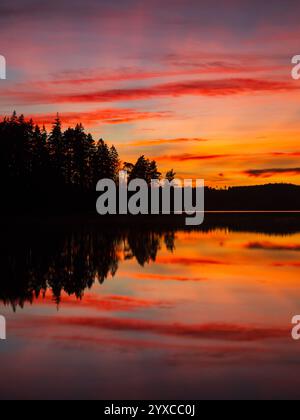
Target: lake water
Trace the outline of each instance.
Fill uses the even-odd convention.
[[[0,314],[7,318],[7,341],[0,341],[0,398],[164,399],[300,398],[300,343],[291,339],[291,318],[300,312],[300,220],[289,224],[288,215],[267,225],[263,220],[250,218],[240,223],[235,215],[235,222],[216,223],[197,231],[162,229],[82,227],[68,230],[52,229],[7,230],[1,240]]]

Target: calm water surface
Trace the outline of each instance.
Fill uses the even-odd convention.
[[[296,230],[278,233],[251,232],[247,228],[229,229],[225,226],[200,231],[166,230],[159,231],[134,229],[107,231],[100,228],[83,228],[62,233],[61,230],[7,233],[2,239],[1,249],[0,314],[6,315],[8,340],[0,343],[0,398],[191,399],[216,398],[300,398],[300,343],[291,340],[291,318],[300,312],[300,233]]]

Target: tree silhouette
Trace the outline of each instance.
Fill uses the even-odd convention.
[[[114,179],[116,174],[114,173],[114,169],[112,165],[111,158],[111,152],[107,144],[101,138],[97,144],[96,151],[94,157],[94,161],[93,165],[94,171],[94,183],[101,179]]]
[[[110,150],[110,159],[112,175],[112,179],[113,179],[116,181],[118,181],[118,174],[120,170],[121,166],[121,163],[117,149],[116,150],[115,146],[112,146]]]
[[[118,181],[118,177],[122,164],[117,149],[113,146],[109,147],[101,138],[96,144],[91,134],[86,133],[83,126],[79,123],[73,128],[69,128],[63,132],[61,121],[57,113],[49,135],[44,126],[42,129],[31,120],[27,121],[23,115],[18,116],[15,111],[10,118],[5,117],[0,124],[0,146],[2,152],[0,156],[0,174],[4,184],[5,202],[7,208],[12,208],[17,204],[29,209],[44,206],[48,208],[54,206],[55,199],[59,202],[61,207],[81,201],[81,203],[91,203],[97,182],[101,179],[106,178]],[[124,168],[128,171],[131,179],[139,177],[150,183],[151,178],[159,179],[160,175],[155,161],[150,161],[143,156],[134,165],[125,163]],[[20,198],[14,198],[14,191],[21,188]],[[85,199],[87,193],[92,199]],[[78,200],[80,194],[82,194],[82,200]]]
[[[176,177],[176,174],[172,168],[171,170],[167,172],[166,177],[166,179],[170,182],[174,181]]]
[[[131,169],[129,178],[130,180],[138,178],[145,180],[148,184],[150,184],[152,179],[158,179],[161,177],[161,173],[158,170],[157,165],[155,161],[151,161],[145,158],[144,154],[137,160],[136,164],[132,166],[132,169]]]
[[[73,148],[72,152],[73,158],[73,169],[72,180],[75,185],[84,190],[88,190],[93,187],[91,182],[92,176],[92,165],[95,145],[92,136],[85,133],[82,125],[78,124],[73,132],[73,142],[72,144]]]
[[[127,172],[130,179],[132,178],[131,176],[135,165],[129,162],[125,162],[123,166],[123,170]]]
[[[54,182],[58,182],[60,183],[64,181],[65,155],[66,157],[65,150],[65,144],[63,136],[61,122],[58,115],[53,125],[52,130],[48,139],[47,143],[47,147],[49,155],[50,162],[50,166],[52,170],[52,174]]]

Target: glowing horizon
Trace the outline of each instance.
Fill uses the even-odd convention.
[[[144,1],[128,0],[108,2],[89,0],[85,2],[62,0],[37,6],[34,0],[17,0],[10,5],[0,5],[1,34],[0,52],[7,60],[7,81],[1,80],[0,116],[10,115],[14,110],[48,127],[58,111],[65,128],[80,121],[95,139],[104,138],[108,143],[117,145],[123,161],[134,161],[141,154],[157,160],[163,173],[173,168],[179,177],[203,177],[208,185],[219,187],[284,182],[300,184],[300,117],[300,82],[291,79],[292,57],[299,53],[299,32],[297,18],[300,6],[295,0],[287,0],[285,8],[277,1],[270,7],[256,0],[251,2],[230,0],[224,5],[215,0],[191,1],[166,0],[163,5],[156,0]]]

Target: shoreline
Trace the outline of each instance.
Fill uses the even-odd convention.
[[[259,232],[269,234],[289,235],[300,232],[300,212],[296,211],[241,211],[224,212],[218,211],[207,211],[205,215],[203,224],[196,226],[185,226],[185,215],[140,215],[136,216],[128,215],[114,215],[100,216],[96,213],[51,214],[25,215],[16,215],[12,214],[0,217],[0,223],[2,231],[18,233],[24,231],[32,235],[40,231],[46,232],[50,230],[57,232],[76,230],[84,231],[89,230],[101,230],[107,232],[115,232],[119,230],[126,230],[137,229],[141,231],[147,230],[158,231],[174,231],[178,230],[190,232],[195,231],[204,232],[208,232],[215,229],[220,229],[232,231]]]

